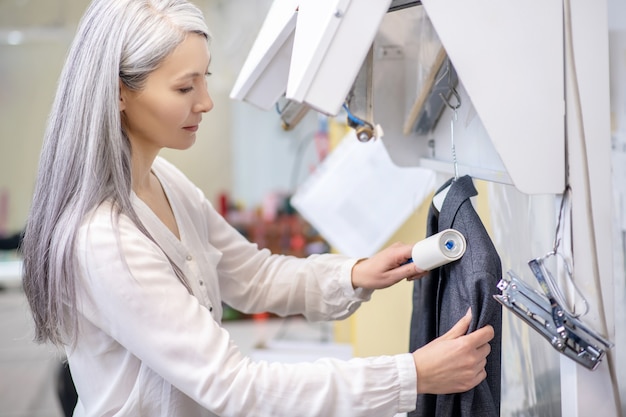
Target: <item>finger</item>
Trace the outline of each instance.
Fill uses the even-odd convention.
[[[468,311],[465,316],[464,316],[446,333],[440,338],[445,339],[454,339],[465,335],[466,334],[470,324],[472,316],[471,313],[471,309],[468,309]]]
[[[491,345],[488,343],[478,347],[477,350],[479,357],[486,358],[489,354],[491,351]]]
[[[487,375],[487,373],[483,366],[483,368],[477,374],[473,385],[476,386],[481,382],[486,379]]]
[[[417,269],[412,263],[404,264],[392,269],[387,272],[388,279],[394,283],[396,283],[404,279],[414,279],[422,276],[426,273],[421,271],[418,274]]]
[[[421,278],[427,275],[429,271],[426,271],[422,270],[416,266],[412,271],[412,273],[407,274],[406,278],[410,281]]]
[[[495,335],[493,327],[489,325],[472,332],[466,336],[468,341],[473,345],[478,347],[486,344],[493,339],[494,335]]]
[[[412,246],[408,245],[398,242],[396,242],[389,247],[385,250],[389,255],[389,261],[395,265],[393,266],[408,264],[406,263],[412,262],[411,255],[412,250]]]
[[[399,269],[401,269],[404,277],[411,278],[415,279],[424,276],[427,272],[420,269],[412,263],[401,266]]]

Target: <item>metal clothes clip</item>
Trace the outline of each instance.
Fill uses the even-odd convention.
[[[532,259],[528,263],[539,284],[546,296],[536,291],[523,281],[512,271],[508,271],[509,279],[503,277],[496,287],[502,291],[502,295],[494,295],[495,299],[541,334],[556,350],[591,370],[595,370],[604,356],[606,350],[612,347],[613,343],[598,334],[586,326],[559,303],[552,293],[548,281],[549,273],[543,264],[543,258]]]

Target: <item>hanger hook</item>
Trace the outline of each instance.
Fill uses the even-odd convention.
[[[460,96],[455,87],[451,87],[450,90],[452,94],[455,98],[456,100],[456,104],[452,105],[448,99],[442,93],[438,93],[440,97],[448,107],[453,111],[458,109],[461,105],[461,100]]]

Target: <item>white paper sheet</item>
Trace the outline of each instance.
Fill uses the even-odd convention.
[[[435,174],[432,170],[416,167],[399,167],[392,162],[381,139],[364,143],[357,141],[353,130],[320,165],[316,170],[299,188],[290,202],[298,212],[339,252],[354,257],[368,257],[380,250],[385,243],[420,205],[433,189],[435,182]],[[416,236],[416,241],[424,236]]]

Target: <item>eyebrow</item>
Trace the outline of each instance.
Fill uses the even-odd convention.
[[[194,72],[192,73],[188,73],[176,78],[176,81],[180,81],[192,78],[202,77],[206,74],[202,73],[202,74],[198,72]]]

